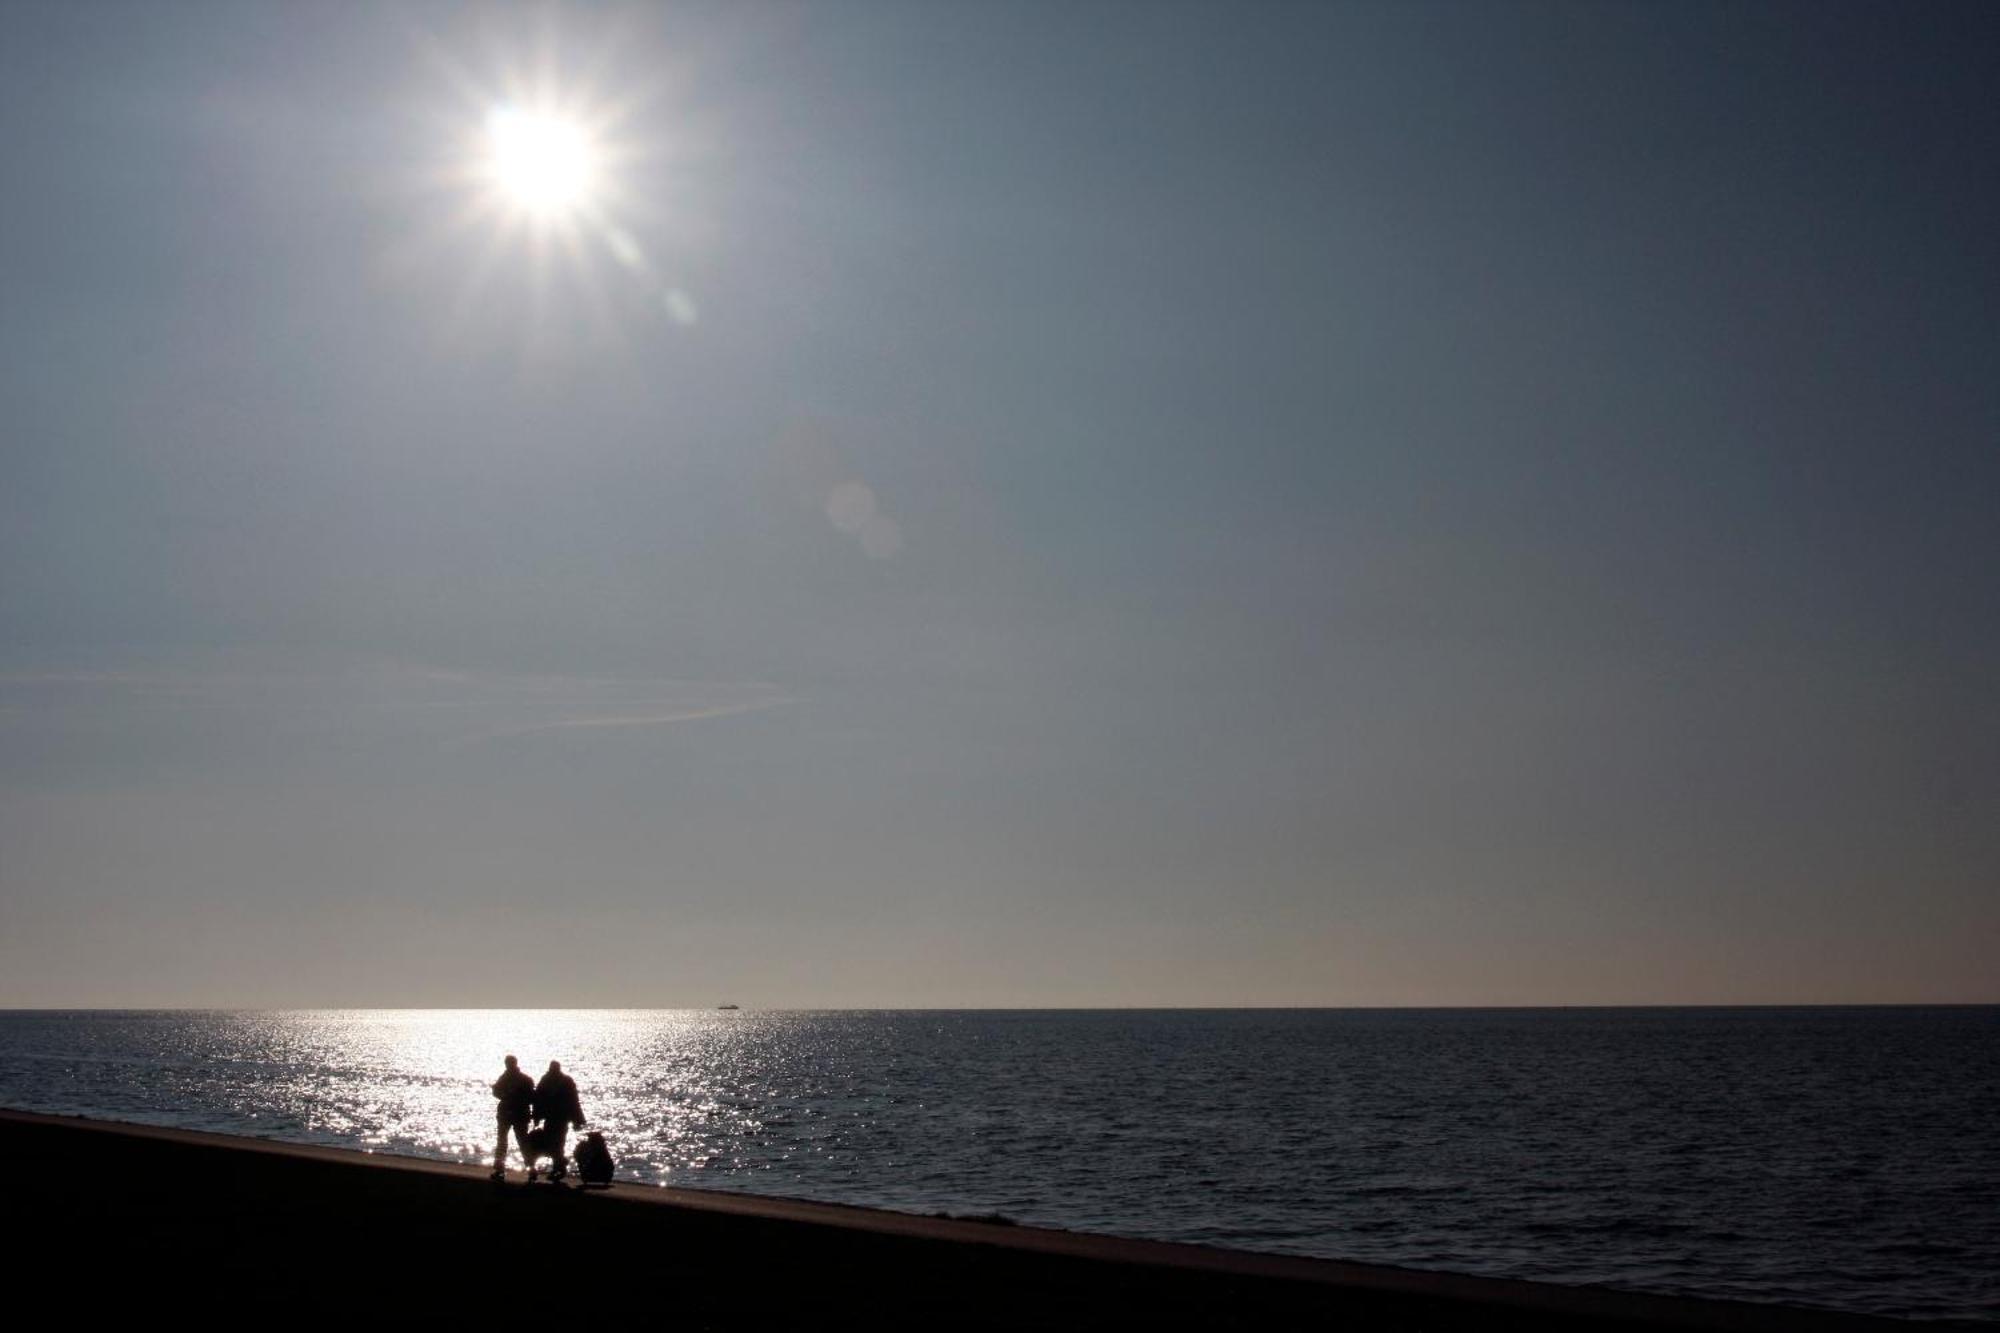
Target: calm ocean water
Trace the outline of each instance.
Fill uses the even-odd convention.
[[[965,1215],[994,1215],[1063,1228],[1540,1280],[1812,1305],[1912,1317],[2000,1317],[2000,1007],[1767,1010],[948,1012],[335,1011],[282,1013],[97,1012],[0,1014],[0,1105],[462,1160],[490,1153],[493,1102],[485,1088],[510,1050],[534,1073],[555,1057],[577,1078],[592,1123],[605,1131],[628,1179]]]

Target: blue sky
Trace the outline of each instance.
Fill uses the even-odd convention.
[[[10,5],[0,17],[0,461],[0,1004],[1467,1004],[1997,1000],[2000,592],[1994,19],[1982,6],[919,4],[811,6]],[[485,114],[538,88],[605,119],[602,216],[555,237],[469,215]]]

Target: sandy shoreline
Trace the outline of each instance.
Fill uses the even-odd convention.
[[[1745,1303],[1683,1299],[1214,1249],[719,1192],[629,1185],[598,1193],[526,1184],[518,1172],[496,1186],[480,1167],[162,1128],[0,1111],[14,1173],[9,1212],[34,1220],[13,1256],[45,1271],[70,1265],[138,1281],[95,1284],[96,1301],[175,1299],[170,1291],[226,1289],[232,1302],[292,1313],[300,1300],[391,1300],[399,1309],[482,1317],[491,1301],[554,1299],[590,1316],[634,1315],[702,1328],[790,1327],[851,1321],[892,1327],[1349,1327],[1374,1329],[1545,1328],[1788,1330],[1909,1328],[1897,1321]]]

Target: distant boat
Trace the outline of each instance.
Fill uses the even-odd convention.
[[[733,1004],[726,1004],[717,1006],[718,1010],[730,1011],[739,1010],[740,1006]]]

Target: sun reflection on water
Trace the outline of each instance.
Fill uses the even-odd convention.
[[[192,1030],[164,1072],[166,1104],[203,1109],[180,1120],[215,1128],[222,1119],[261,1135],[467,1162],[481,1161],[490,1153],[494,1120],[489,1086],[511,1053],[535,1076],[554,1058],[577,1080],[587,1117],[615,1147],[621,1178],[656,1181],[716,1166],[744,1166],[731,1144],[763,1132],[758,1074],[745,1067],[750,1043],[768,1047],[786,1017],[698,1011],[426,1010],[222,1015]]]

